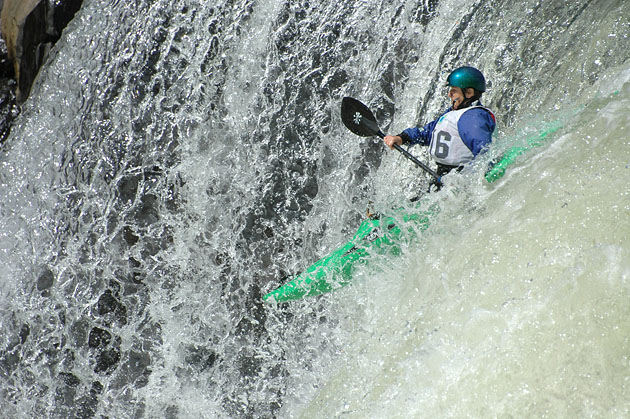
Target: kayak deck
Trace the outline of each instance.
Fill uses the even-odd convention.
[[[368,264],[372,256],[379,254],[399,255],[401,251],[400,245],[412,239],[416,235],[416,231],[428,228],[429,224],[429,214],[412,214],[399,217],[370,218],[363,221],[353,238],[343,245],[328,255],[314,263],[303,272],[287,283],[264,296],[262,300],[269,301],[284,302],[327,293],[350,283],[354,274],[359,267]]]

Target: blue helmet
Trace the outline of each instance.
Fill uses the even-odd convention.
[[[447,77],[447,85],[458,87],[462,89],[471,87],[480,92],[485,92],[486,88],[486,82],[482,73],[476,68],[468,66],[464,66],[456,69]]]

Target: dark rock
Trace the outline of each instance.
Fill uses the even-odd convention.
[[[0,145],[4,142],[9,135],[12,122],[20,113],[20,109],[16,102],[16,97],[15,92],[17,85],[14,79],[14,73],[12,63],[8,56],[8,51],[4,41],[0,38]]]
[[[15,76],[12,63],[10,59],[8,54],[8,50],[5,41],[2,39],[0,39],[0,78],[5,79],[14,79]]]
[[[67,386],[71,387],[75,387],[79,385],[81,381],[74,374],[65,372],[61,372],[60,374],[59,372],[59,377]]]
[[[54,274],[49,268],[45,268],[40,274],[37,280],[37,290],[41,292],[45,291],[51,288],[53,284],[54,280]]]
[[[94,327],[89,334],[88,343],[89,347],[94,349],[103,347],[107,346],[112,339],[111,334],[107,331],[103,329],[98,327]]]
[[[120,345],[121,341],[120,336],[113,337],[110,332],[98,327],[94,327],[90,332],[88,340],[88,345],[93,352],[94,360],[95,363],[94,368],[95,373],[101,373],[110,374],[117,366],[121,357]]]
[[[98,352],[96,356],[96,364],[94,368],[94,372],[98,373],[102,372],[108,374],[112,372],[115,369],[121,358],[120,349],[115,347]]]
[[[123,229],[123,236],[125,241],[130,247],[134,245],[138,242],[139,238],[139,236],[135,234],[133,228],[129,226],[125,226]]]
[[[21,104],[27,98],[36,74],[52,44],[52,39],[46,32],[47,3],[43,0],[5,0],[1,16],[2,34],[7,46],[9,57],[13,64],[17,85],[17,99]]]
[[[126,176],[121,179],[118,185],[119,196],[122,201],[130,203],[135,199],[138,189],[140,179],[136,176]]]
[[[62,31],[80,8],[83,0],[64,0],[60,1],[40,0],[4,0],[2,7],[1,20],[2,36],[6,43],[8,57],[12,63],[17,86],[16,94],[18,103],[23,103],[29,95],[32,84],[40,68],[43,64],[51,47],[59,40]]]
[[[104,316],[110,315],[113,316],[113,319],[123,325],[127,324],[127,309],[124,304],[119,301],[113,294],[111,290],[106,290],[99,298],[97,305],[97,311],[99,315]]]
[[[26,323],[24,323],[21,328],[19,334],[19,340],[20,344],[24,344],[27,340],[30,335],[30,326]]]
[[[148,226],[155,223],[159,220],[159,201],[157,196],[153,194],[146,194],[141,197],[140,201],[140,205],[135,213],[138,224],[144,227]]]
[[[132,350],[127,353],[127,361],[122,363],[121,368],[121,374],[130,382],[135,382],[137,386],[142,387],[148,383],[148,379],[151,373],[151,356],[140,348],[137,350]]]
[[[54,1],[48,0],[49,8],[52,8],[52,34],[59,39],[63,30],[73,18],[74,16],[82,6],[83,0],[58,0]]]
[[[23,103],[29,95],[32,84],[45,60],[50,49],[60,37],[63,30],[81,7],[83,0],[0,0],[0,27],[2,35],[0,42],[0,145],[6,140],[10,133],[12,122],[20,113],[19,104]]]
[[[103,392],[104,386],[98,381],[93,382],[89,392],[86,392],[83,397],[78,400],[78,411],[75,417],[82,418],[90,418],[94,417],[99,403],[99,395]]]

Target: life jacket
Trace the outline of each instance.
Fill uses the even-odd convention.
[[[464,113],[475,108],[481,108],[486,110],[492,114],[491,110],[479,105],[473,106],[458,110],[453,110],[441,116],[434,128],[429,146],[429,152],[436,162],[443,165],[452,166],[460,166],[473,160],[475,156],[464,142],[459,134],[458,125],[459,120]]]

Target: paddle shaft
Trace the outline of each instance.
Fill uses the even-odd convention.
[[[435,178],[437,182],[441,184],[441,179],[436,172],[423,163],[410,153],[406,150],[400,146],[398,144],[394,143],[393,147],[411,161],[418,166],[424,170],[429,174]],[[386,136],[378,129],[377,135],[382,139]]]
[[[345,126],[352,132],[357,135],[365,137],[374,136],[379,136],[382,140],[386,136],[380,129],[373,113],[367,106],[358,100],[351,97],[344,97],[341,106],[341,119]],[[410,153],[395,143],[393,147],[419,167],[435,178],[436,182],[441,186],[441,181],[440,176]]]

